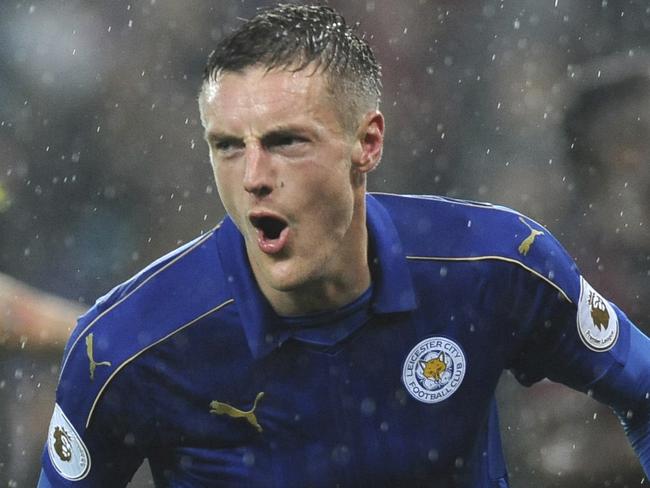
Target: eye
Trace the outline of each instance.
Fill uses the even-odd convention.
[[[228,153],[238,149],[242,148],[244,145],[242,141],[234,138],[221,138],[213,140],[212,145],[214,150],[220,153]]]
[[[295,145],[300,143],[307,142],[306,138],[293,133],[283,132],[279,132],[270,134],[263,139],[263,145],[268,148],[279,147],[285,147]]]

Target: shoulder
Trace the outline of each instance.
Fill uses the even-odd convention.
[[[580,277],[578,269],[574,261],[548,229],[526,216],[510,208],[494,204],[434,196],[372,194],[389,213],[398,231],[407,259],[413,262],[441,261],[456,262],[508,263],[546,282],[555,288],[570,301],[577,301],[580,294]]]
[[[142,292],[144,287],[149,291],[158,288],[171,276],[182,281],[197,279],[196,272],[204,264],[208,265],[213,264],[219,266],[216,254],[215,236],[219,229],[219,227],[173,250],[154,261],[126,281],[116,286],[103,296],[98,298],[91,310],[102,312],[124,299],[133,295],[138,298],[143,298]]]
[[[211,315],[233,302],[226,287],[215,242],[216,229],[162,257],[99,299],[87,313],[81,316],[65,349],[57,391],[57,403],[74,427],[83,431],[87,426],[95,406],[110,382],[114,381],[127,364],[132,364],[140,355],[207,316]]]

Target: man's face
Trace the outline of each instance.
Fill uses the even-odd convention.
[[[206,85],[201,96],[202,116],[218,190],[224,206],[244,237],[249,260],[262,290],[292,291],[325,281],[336,286],[336,275],[352,265],[349,261],[357,258],[359,242],[366,242],[359,233],[366,223],[363,211],[364,185],[360,184],[353,160],[355,137],[344,130],[326,88],[326,78],[307,69],[295,72],[252,67],[241,73],[223,73],[214,81]]]

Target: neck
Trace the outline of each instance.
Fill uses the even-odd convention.
[[[326,311],[335,310],[354,301],[366,291],[371,284],[369,269],[367,265],[354,277],[354,282],[347,282],[335,280],[304,285],[300,290],[282,293],[276,297],[267,296],[276,312],[280,315],[287,316],[293,316]]]

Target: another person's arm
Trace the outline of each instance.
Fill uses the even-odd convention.
[[[62,350],[71,332],[72,326],[84,310],[79,304],[41,291],[27,285],[7,275],[0,273],[0,308],[3,312],[0,316],[0,346],[10,350],[28,346],[30,350],[39,349],[57,349]]]

